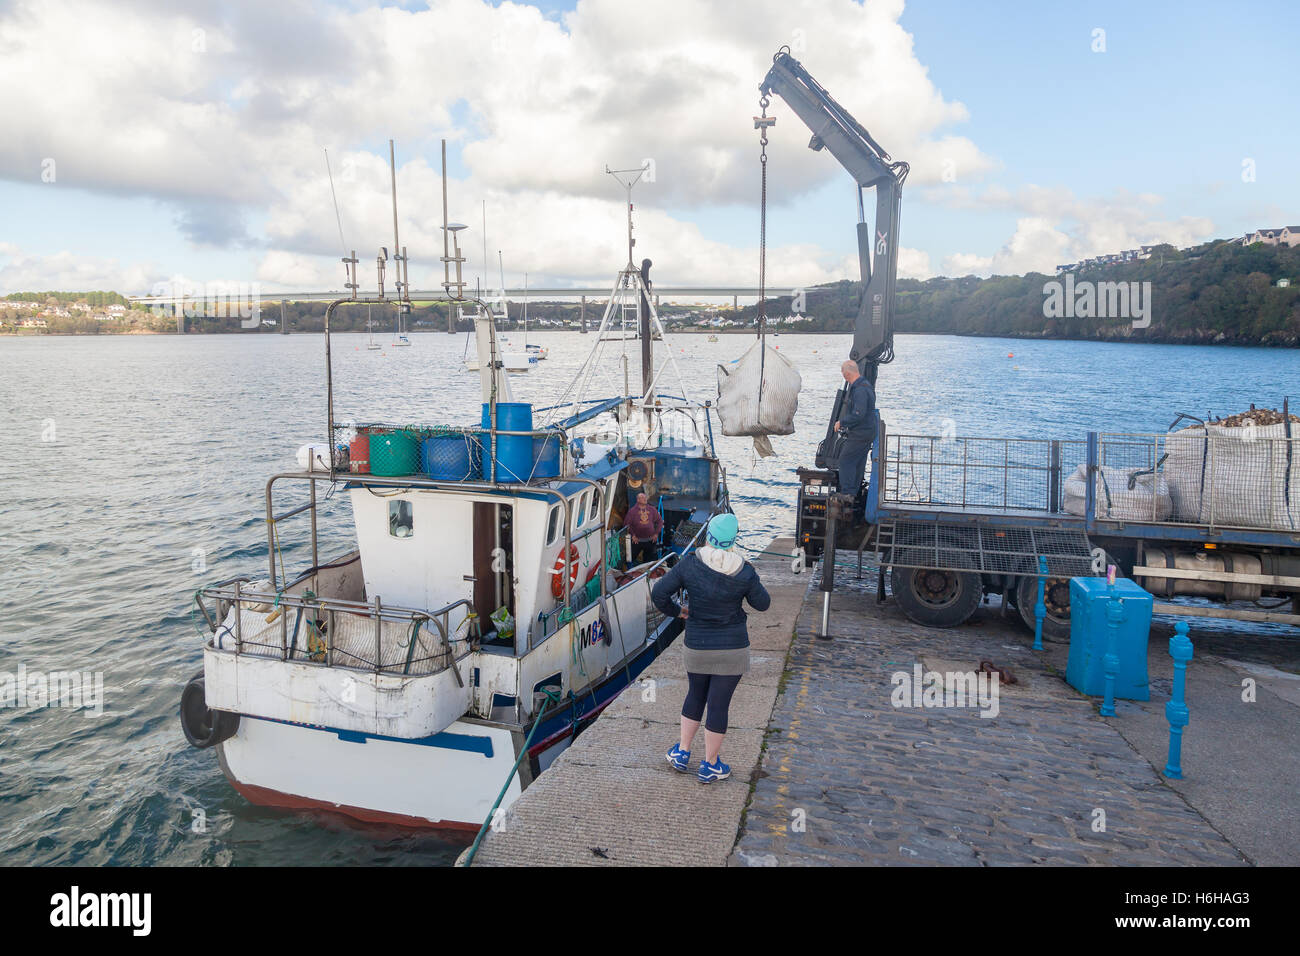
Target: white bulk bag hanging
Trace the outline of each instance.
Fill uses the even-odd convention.
[[[718,365],[718,414],[723,435],[732,436],[751,436],[760,455],[765,457],[773,453],[767,436],[793,434],[801,377],[794,365],[776,350],[766,346],[761,338],[744,355],[730,372],[724,366]]]
[[[768,436],[793,434],[801,378],[793,363],[765,344],[766,296],[766,258],[767,128],[775,123],[775,119],[767,117],[765,96],[760,102],[764,115],[755,118],[755,128],[760,129],[760,165],[762,176],[762,188],[760,210],[760,245],[758,323],[758,341],[741,357],[735,369],[729,372],[723,365],[718,366],[718,414],[724,436],[753,436],[755,450],[762,458],[774,454]]]

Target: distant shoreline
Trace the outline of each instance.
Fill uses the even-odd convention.
[[[1268,342],[1233,339],[1220,332],[1200,340],[1187,338],[1110,336],[1078,337],[1041,334],[990,334],[973,332],[925,331],[904,331],[895,335],[936,336],[1021,341],[1092,342],[1125,345],[1182,345],[1271,349],[1300,349],[1300,342]],[[128,336],[149,336],[180,337],[179,333],[172,331],[138,330],[92,333],[42,331],[0,331],[0,338],[114,338]],[[668,335],[757,335],[754,328],[730,328],[726,329],[672,329]],[[852,331],[810,330],[769,330],[767,334],[775,336],[852,336]],[[184,333],[186,337],[221,336],[282,336],[281,332],[255,332],[216,331]],[[580,334],[577,329],[529,329],[529,335],[564,333]],[[408,334],[443,336],[449,335],[445,330],[411,329]],[[292,331],[291,336],[323,336],[323,331]],[[366,335],[364,330],[335,331],[333,335]],[[504,329],[504,333],[521,333],[523,329]],[[451,335],[463,335],[468,333],[457,331]],[[586,334],[595,334],[593,329]]]

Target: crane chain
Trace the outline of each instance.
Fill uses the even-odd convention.
[[[765,297],[766,233],[767,175],[767,162],[766,147],[768,143],[767,130],[769,124],[766,110],[771,100],[765,95],[760,98],[761,117],[755,119],[755,124],[760,130],[760,159],[761,181],[760,220],[760,254],[758,322],[759,337],[763,334],[766,316]]]
[[[767,194],[767,162],[766,147],[768,143],[767,129],[776,123],[775,117],[768,117],[766,111],[770,101],[769,97],[765,94],[760,97],[761,117],[754,117],[755,127],[760,130],[760,160],[761,178],[759,298],[757,320],[757,335],[760,345],[760,374],[758,394],[758,405],[761,415],[761,404],[765,366],[766,285],[765,281],[766,265],[766,216]]]

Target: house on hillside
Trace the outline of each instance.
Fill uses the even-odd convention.
[[[1295,248],[1300,246],[1300,226],[1285,226],[1285,227],[1261,229],[1246,234],[1242,241],[1243,246],[1258,243],[1266,245],[1279,245]]]

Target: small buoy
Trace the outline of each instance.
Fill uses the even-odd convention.
[[[1013,353],[1008,353],[1007,357],[1009,358],[1013,358],[1014,357]]]

